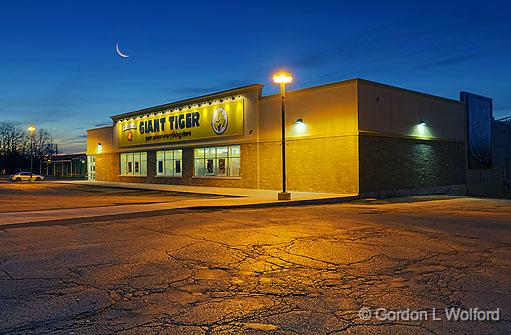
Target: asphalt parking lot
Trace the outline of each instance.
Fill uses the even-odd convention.
[[[220,210],[174,210],[164,215],[104,220],[100,218],[74,224],[69,222],[3,227],[0,234],[0,334],[383,334],[511,334],[511,201],[440,196],[407,198],[383,201],[367,200],[330,205]],[[445,308],[499,310],[499,320],[467,321],[448,321],[443,313]],[[163,195],[136,195],[124,190],[103,190],[97,201],[114,204],[120,201],[154,201]],[[377,309],[389,311],[426,310],[427,320],[394,320],[375,315]],[[35,195],[22,196],[24,190],[6,191],[0,188],[2,200],[13,197],[22,203]],[[374,314],[362,319],[359,311],[365,307]],[[96,198],[82,189],[71,192],[86,192],[81,199]],[[40,183],[42,197],[51,193]],[[61,197],[62,190],[54,189],[55,197]]]
[[[103,206],[112,206],[130,204],[144,204],[170,202],[184,199],[195,198],[208,198],[213,197],[208,195],[188,194],[182,193],[145,190],[125,189],[80,185],[61,184],[43,181],[44,182],[11,182],[0,178],[0,213],[23,211],[46,210],[73,208],[81,208]]]

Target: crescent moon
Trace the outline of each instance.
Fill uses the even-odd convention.
[[[123,58],[127,58],[131,57],[129,55],[122,52],[119,47],[119,43],[116,43],[116,44],[115,48],[118,55]]]

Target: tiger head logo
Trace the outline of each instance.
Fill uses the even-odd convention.
[[[215,109],[212,116],[212,120],[211,122],[212,128],[216,134],[220,135],[220,134],[224,133],[227,128],[228,124],[228,118],[227,113],[225,109],[221,107]]]

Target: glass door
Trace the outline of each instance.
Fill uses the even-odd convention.
[[[93,181],[97,180],[96,179],[96,168],[95,155],[91,155],[87,156],[87,179]]]

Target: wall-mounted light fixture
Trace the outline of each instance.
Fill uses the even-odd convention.
[[[303,124],[303,120],[304,119],[300,118],[296,120],[296,124]]]
[[[426,126],[426,123],[422,118],[419,123],[420,126]]]
[[[97,150],[96,151],[97,153],[101,153],[102,151],[102,145],[103,144],[99,143],[97,145]]]

